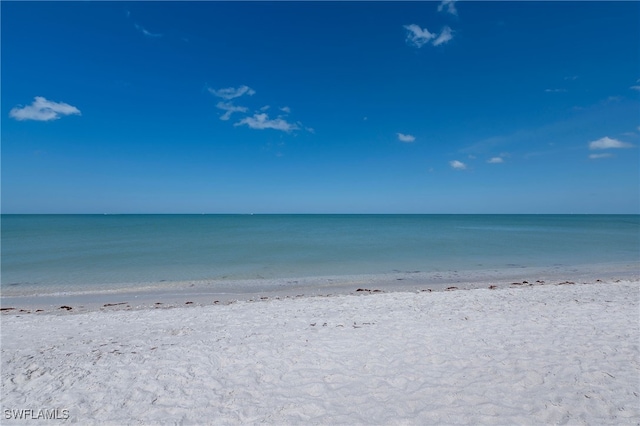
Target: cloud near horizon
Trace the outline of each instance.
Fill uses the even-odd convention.
[[[603,153],[601,154],[591,154],[589,155],[589,159],[597,159],[608,158],[613,157],[613,154],[609,153]]]
[[[631,148],[635,145],[607,137],[603,137],[603,138],[593,141],[589,143],[589,149],[591,150],[614,149]]]
[[[465,170],[466,168],[466,164],[462,162],[457,160],[454,160],[449,162],[450,166],[454,169],[459,170]]]
[[[50,121],[59,119],[61,116],[70,115],[82,115],[79,109],[66,103],[50,101],[43,97],[36,96],[32,104],[21,108],[17,107],[11,108],[9,116],[19,121],[29,120],[40,121]]]
[[[399,141],[407,143],[411,143],[415,141],[415,136],[409,134],[397,133],[397,134]]]

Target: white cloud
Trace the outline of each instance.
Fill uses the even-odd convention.
[[[286,118],[291,111],[290,106],[285,106],[278,108],[274,114],[277,118],[270,118],[267,111],[271,110],[270,105],[265,105],[254,111],[253,115],[243,117],[233,124],[236,127],[245,125],[253,129],[272,129],[287,132],[303,129],[313,134],[315,129],[305,126],[300,122],[289,122]],[[246,85],[242,85],[236,88],[232,87],[218,89],[206,88],[210,93],[225,100],[217,103],[216,107],[226,112],[219,119],[226,121],[230,119],[233,113],[247,113],[248,107],[234,105],[232,100],[246,95],[252,96],[257,92]]]
[[[453,32],[450,27],[446,26],[444,27],[439,35],[429,32],[427,28],[422,29],[417,24],[412,24],[403,26],[408,32],[406,41],[419,49],[424,45],[430,42],[435,46],[443,44],[449,41],[453,38]]]
[[[589,143],[589,150],[609,149],[630,148],[634,146],[631,144],[607,137],[603,137],[603,138]]]
[[[216,90],[217,89],[208,88],[209,92],[216,96],[224,99],[229,100],[245,95],[245,94],[250,96],[255,95],[256,91],[245,85],[242,85],[236,89],[232,87],[220,89]]]
[[[410,143],[415,141],[415,137],[413,135],[407,134],[397,133],[397,134],[399,141],[403,142]]]
[[[635,86],[630,86],[630,89],[638,91],[640,91],[640,85],[633,85]]]
[[[240,106],[236,106],[230,103],[226,102],[220,102],[215,106],[218,108],[225,111],[225,112],[220,118],[220,120],[226,121],[230,119],[232,113],[237,112],[246,112],[248,108]]]
[[[134,22],[134,26],[136,30],[137,30],[147,37],[152,37],[156,38],[158,37],[162,37],[162,34],[158,34],[150,32],[140,25]],[[127,19],[131,19],[131,13],[129,10],[125,10],[126,17]]]
[[[609,153],[604,153],[600,154],[591,154],[589,155],[589,159],[597,159],[613,157],[613,154]]]
[[[134,24],[136,29],[146,36],[149,37],[157,38],[158,37],[162,37],[162,34],[151,33],[141,26],[137,24]]]
[[[458,0],[442,0],[442,1],[438,6],[438,11],[443,11],[446,7],[446,12],[451,14],[457,16],[457,10],[455,6],[455,2]]]
[[[568,91],[565,89],[545,89],[545,92],[550,93],[564,93]]]
[[[415,46],[419,48],[431,40],[436,37],[435,34],[430,33],[427,28],[423,29],[415,24],[410,24],[403,27],[408,30],[407,38],[406,40]]]
[[[270,119],[266,113],[258,113],[250,117],[246,117],[233,125],[235,126],[246,125],[253,129],[273,129],[288,132],[299,129],[296,124],[292,124],[281,118]]]
[[[511,155],[507,152],[502,152],[497,156],[493,157],[488,160],[487,159],[487,163],[492,164],[499,164],[504,163],[504,158],[508,157]]]
[[[437,38],[433,43],[434,46],[437,46],[441,44],[445,43],[449,41],[453,38],[452,31],[448,26],[445,26],[438,37]]]
[[[464,163],[457,160],[454,160],[449,162],[450,166],[454,169],[459,170],[464,170],[466,169],[466,165]]]
[[[34,97],[34,101],[31,105],[20,108],[15,106],[10,112],[9,115],[13,118],[20,121],[26,120],[49,121],[58,119],[64,115],[82,115],[79,109],[66,103],[49,101],[43,97]]]

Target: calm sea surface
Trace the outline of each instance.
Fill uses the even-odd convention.
[[[433,271],[495,269],[517,267],[564,266],[614,262],[637,262],[640,258],[640,215],[1,215],[1,287],[3,294],[18,294],[39,289],[54,291],[81,291],[94,286],[197,280],[273,279],[330,275],[381,274],[403,271]]]

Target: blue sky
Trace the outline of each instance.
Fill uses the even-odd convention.
[[[1,61],[2,212],[16,213],[640,213],[640,2],[167,2],[1,2]]]

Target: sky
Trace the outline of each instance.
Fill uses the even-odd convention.
[[[5,213],[640,213],[640,2],[492,2],[448,0],[403,2],[1,2],[1,209]]]

